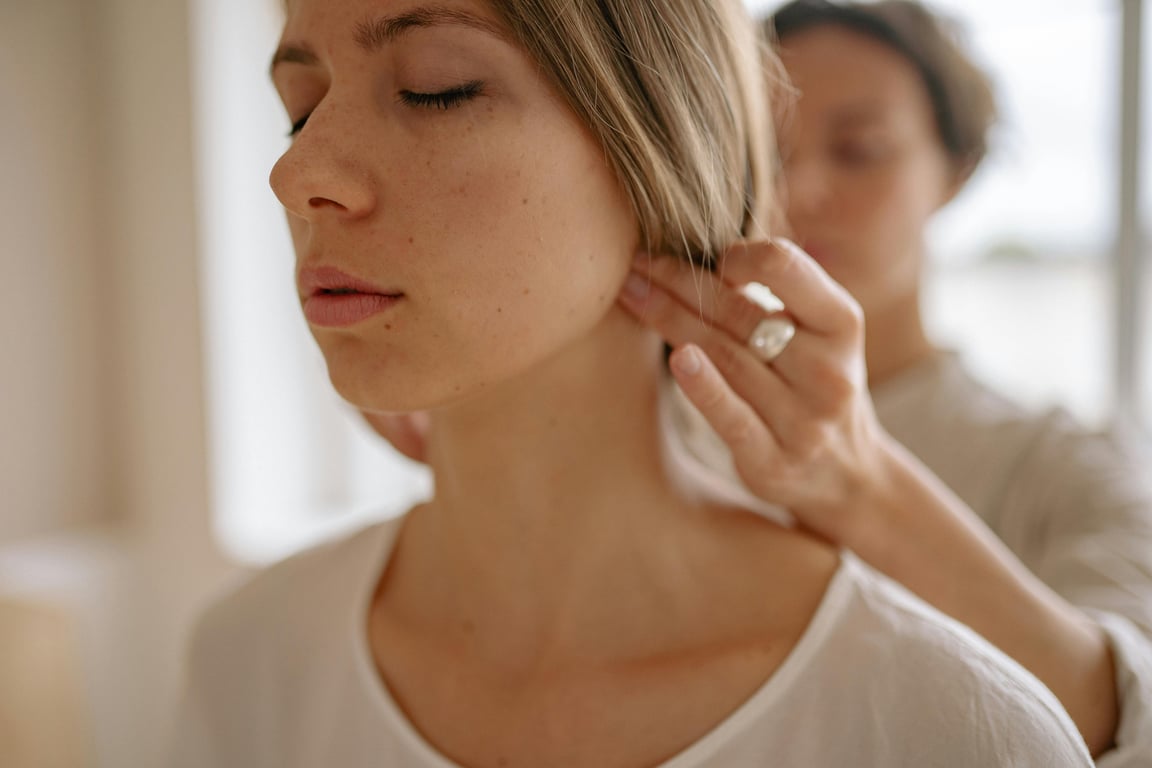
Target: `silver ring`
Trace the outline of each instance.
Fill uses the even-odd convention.
[[[750,335],[747,344],[752,353],[761,361],[766,364],[773,362],[784,350],[795,336],[796,332],[796,326],[791,320],[782,316],[775,316],[761,320]]]

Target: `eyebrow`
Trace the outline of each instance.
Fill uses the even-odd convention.
[[[399,14],[362,21],[356,24],[353,38],[358,47],[367,54],[374,53],[412,30],[437,26],[460,26],[482,31],[508,42],[509,36],[506,30],[495,22],[467,11],[439,6],[424,6]],[[283,63],[296,63],[306,65],[317,65],[320,59],[308,45],[299,43],[286,43],[279,47],[272,59],[270,73]]]

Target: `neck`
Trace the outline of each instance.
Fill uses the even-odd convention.
[[[620,508],[637,509],[630,517],[647,512],[655,504],[635,504],[642,500],[666,503],[671,497],[660,460],[656,405],[661,363],[659,341],[615,312],[594,335],[601,337],[582,341],[532,371],[464,403],[433,414],[429,438],[429,462],[436,479],[436,494],[429,510],[446,525],[478,535],[510,529],[565,541],[572,535],[585,535],[622,516]]]
[[[876,386],[932,355],[936,350],[924,330],[918,290],[887,303],[881,308],[866,309],[865,351],[869,382],[870,386]]]
[[[699,552],[713,518],[673,489],[661,458],[656,394],[663,366],[660,340],[615,310],[591,336],[528,373],[461,404],[433,413],[429,437],[429,461],[435,476],[436,496],[407,519],[384,589],[391,590],[406,617],[425,626],[487,626],[494,648],[506,658],[535,658],[595,647],[606,626],[635,637],[667,629],[667,619],[692,600],[698,578],[686,549]]]

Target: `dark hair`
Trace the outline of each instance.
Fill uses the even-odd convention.
[[[837,25],[880,41],[907,58],[916,68],[927,90],[941,142],[954,163],[961,181],[969,178],[988,152],[988,133],[997,120],[996,100],[989,78],[969,57],[961,47],[959,26],[953,20],[934,14],[915,0],[883,0],[873,3],[820,0],[792,0],[765,20],[765,33],[777,43],[801,31],[820,25]]]

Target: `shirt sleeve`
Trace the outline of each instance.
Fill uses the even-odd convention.
[[[1026,565],[1060,595],[1092,616],[1106,632],[1114,657],[1120,717],[1114,748],[1098,758],[1098,764],[1110,768],[1152,768],[1152,491],[1144,464],[1135,452],[1124,450],[1116,439],[1079,431],[1068,417],[1053,416],[1038,435],[1030,450],[1022,457],[1006,491],[1001,512],[1005,523],[1018,529],[1023,540],[1018,553]]]

